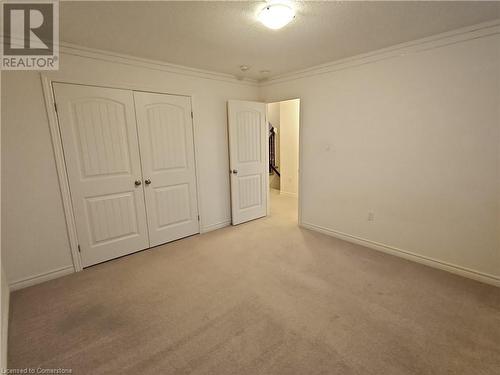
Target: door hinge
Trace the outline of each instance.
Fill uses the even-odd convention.
[[[81,248],[79,244],[77,246],[78,248],[78,252],[82,253],[81,252]]]
[[[193,119],[194,118],[193,111],[191,111],[191,118]]]
[[[198,215],[198,221],[200,221],[200,215]]]
[[[54,108],[56,113],[58,113],[58,109],[57,104],[58,103],[54,102]]]

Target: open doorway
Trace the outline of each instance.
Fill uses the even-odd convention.
[[[279,219],[284,219],[289,223],[300,223],[299,196],[299,143],[300,99],[294,99],[268,104],[259,102],[235,100],[228,101],[228,118],[229,170],[231,189],[231,225],[236,225],[271,215]]]
[[[267,104],[267,113],[269,133],[269,182],[270,214],[291,217],[298,221],[299,170],[299,138],[300,116],[300,99],[293,99],[291,100],[282,101]]]

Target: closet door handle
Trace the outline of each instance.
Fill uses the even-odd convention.
[[[136,185],[134,186],[140,186],[141,185],[141,181],[139,180],[135,180],[134,184]]]
[[[147,179],[144,181],[146,185],[150,185],[151,184],[151,180],[149,179]]]

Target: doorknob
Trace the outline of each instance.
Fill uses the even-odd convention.
[[[150,185],[151,184],[151,180],[149,179],[147,179],[144,181],[146,185]]]
[[[233,174],[237,174],[238,172],[238,170],[237,169],[233,169],[232,172]]]
[[[141,181],[139,180],[135,180],[134,184],[136,185],[134,186],[140,186],[141,185]]]

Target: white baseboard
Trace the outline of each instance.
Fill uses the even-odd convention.
[[[215,230],[220,229],[224,227],[228,226],[231,224],[231,220],[228,220],[221,222],[204,226],[200,228],[200,233],[206,233]]]
[[[281,195],[297,198],[298,194],[297,196],[297,193],[293,193],[284,191],[280,191],[280,195]]]
[[[47,281],[70,274],[75,272],[73,266],[67,266],[54,270],[44,273],[11,282],[9,285],[10,290],[13,291],[28,287],[37,284]]]
[[[362,238],[323,227],[308,223],[302,222],[301,226],[305,228],[353,243],[396,256],[419,263],[435,268],[488,284],[500,287],[500,277],[488,274],[475,270],[452,264],[404,250]]]

